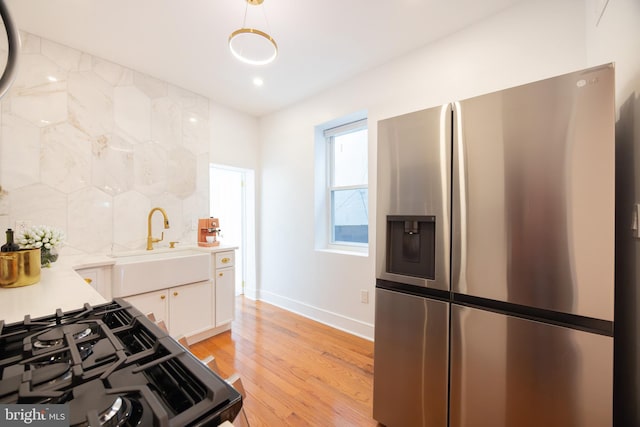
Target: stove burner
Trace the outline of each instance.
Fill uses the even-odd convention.
[[[85,324],[79,323],[77,324],[73,324],[58,326],[38,335],[33,343],[33,346],[40,349],[53,347],[61,345],[63,342],[65,333],[71,333],[75,340],[78,340],[88,336],[92,333],[92,329]]]
[[[69,363],[52,363],[37,368],[33,371],[32,378],[32,383],[34,386],[46,383],[52,384],[58,381],[67,379],[71,377],[71,371]]]
[[[40,366],[38,365],[34,366],[30,380],[31,389],[46,389],[60,382],[71,378],[72,372],[68,363],[54,363]],[[0,379],[0,396],[6,396],[11,394],[17,392],[22,382],[22,374],[19,374]]]
[[[78,346],[78,349],[82,360],[84,360],[93,353],[93,349],[94,345],[91,343],[86,343]]]
[[[92,380],[73,389],[73,399],[68,401],[70,408],[70,425],[74,427],[85,427],[90,425],[91,419],[88,412],[92,410],[97,410],[98,416],[99,426],[115,427],[134,426],[138,425],[142,415],[142,406],[133,398],[124,395],[108,394],[101,380]]]
[[[108,410],[108,411],[101,414],[99,418],[100,422],[100,425],[104,425],[112,420],[117,421],[118,419],[117,415],[119,414],[121,409],[123,405],[123,400],[121,397],[117,397],[112,406]]]
[[[68,353],[64,352],[60,352],[51,355],[46,358],[42,358],[38,360],[31,362],[30,364],[38,368],[50,365],[57,363],[69,363],[69,358]]]
[[[106,411],[100,414],[99,418],[100,426],[116,427],[125,426],[133,426],[138,424],[139,414],[142,410],[136,402],[125,397],[116,397],[116,398],[111,407]]]

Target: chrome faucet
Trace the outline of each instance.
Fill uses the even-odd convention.
[[[153,243],[159,242],[163,240],[164,236],[164,231],[161,235],[161,238],[157,239],[152,237],[152,216],[155,211],[160,211],[164,218],[164,229],[169,229],[169,222],[168,217],[166,211],[162,208],[158,207],[154,207],[150,212],[148,216],[148,226],[147,245],[146,250],[153,250]]]

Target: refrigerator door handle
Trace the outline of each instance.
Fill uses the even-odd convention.
[[[452,148],[451,143],[452,136],[451,131],[451,123],[452,105],[442,105],[440,119],[440,160],[441,186],[442,202],[440,219],[443,227],[442,233],[443,249],[436,254],[443,264],[444,276],[443,280],[446,285],[446,290],[451,290],[450,272],[451,270],[450,260],[451,242],[451,222],[450,217],[451,195],[450,187],[451,183],[450,170]]]
[[[465,156],[464,135],[462,129],[462,108],[460,102],[456,102],[452,104],[453,117],[452,121],[453,137],[452,198],[453,202],[452,211],[453,222],[452,243],[452,270],[451,289],[457,292],[466,292],[467,220],[466,160]]]

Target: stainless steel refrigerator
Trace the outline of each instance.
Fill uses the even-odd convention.
[[[378,127],[376,296],[373,417],[385,426],[472,427],[596,427],[611,426],[613,417],[614,227],[614,67],[608,64],[380,121]]]

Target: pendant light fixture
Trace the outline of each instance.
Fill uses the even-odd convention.
[[[18,28],[12,18],[5,1],[4,0],[0,0],[0,16],[6,32],[8,48],[8,53],[4,70],[1,75],[0,80],[0,98],[2,98],[9,89],[16,76],[19,53],[21,45],[20,37]],[[2,191],[0,187],[0,194]]]
[[[249,5],[256,6],[261,6],[264,0],[246,0],[245,13],[242,28],[231,33],[228,40],[229,47],[232,54],[240,61],[253,65],[265,65],[271,62],[276,58],[278,51],[277,45],[275,41],[268,33],[254,28],[246,27],[247,15]],[[263,8],[264,19],[268,27],[268,22],[264,13],[264,6]]]

